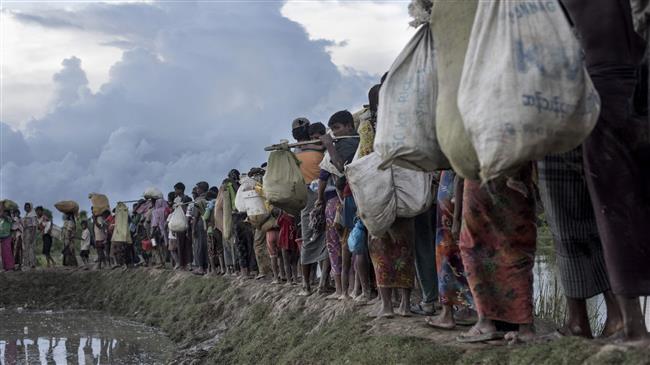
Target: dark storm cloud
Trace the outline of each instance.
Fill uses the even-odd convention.
[[[293,117],[304,115],[314,120],[325,120],[336,110],[361,106],[376,77],[349,70],[340,73],[324,49],[326,42],[310,42],[303,28],[280,14],[281,3],[229,3],[88,4],[73,11],[23,12],[19,19],[25,21],[25,16],[39,17],[41,26],[52,27],[67,23],[74,28],[111,35],[122,44],[128,44],[120,61],[111,67],[109,79],[96,94],[89,90],[82,60],[72,56],[62,61],[62,68],[53,78],[56,90],[50,112],[42,118],[29,122],[23,135],[2,126],[3,153],[0,179],[3,196],[50,205],[59,199],[76,199],[85,207],[87,192],[106,192],[113,200],[137,198],[147,186],[154,185],[166,192],[179,179],[189,186],[203,179],[218,184],[230,168],[245,170],[266,160],[263,146],[290,137],[290,123]]]

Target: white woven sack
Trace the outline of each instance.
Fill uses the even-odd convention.
[[[581,48],[557,0],[531,1],[483,1],[479,3],[465,60],[458,98],[458,105],[465,127],[479,158],[482,181],[490,181],[527,162],[541,159],[547,155],[569,151],[581,144],[595,126],[600,112],[600,100],[585,67]]]

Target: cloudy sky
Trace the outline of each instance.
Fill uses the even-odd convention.
[[[245,171],[267,159],[262,147],[289,137],[291,119],[303,115],[314,121],[325,121],[335,111],[346,108],[352,110],[366,102],[367,90],[378,80],[414,32],[408,25],[407,1],[247,1],[225,1],[15,2],[3,1],[1,16],[0,197],[50,206],[58,200],[72,199],[87,207],[89,191],[108,194],[112,202],[138,198],[147,186],[155,185],[165,192],[178,180],[189,186],[203,179],[217,185],[231,167]]]

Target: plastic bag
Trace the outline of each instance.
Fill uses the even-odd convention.
[[[445,0],[436,0],[432,8],[431,27],[436,48],[436,55],[438,78],[438,96],[436,110],[436,131],[440,147],[448,159],[454,171],[462,177],[475,180],[479,179],[479,165],[478,158],[470,139],[466,132],[458,107],[458,91],[466,52],[478,2],[478,0],[451,1]]]
[[[378,169],[382,158],[374,152],[346,166],[346,175],[357,206],[357,213],[372,236],[380,237],[388,230],[397,217],[407,218],[416,216],[429,209],[433,201],[432,190],[433,173],[411,170],[397,166],[393,166],[385,170]]]
[[[376,138],[374,142],[374,150],[378,152],[382,159],[380,168],[384,169],[393,164],[414,170],[429,171],[450,168],[449,162],[438,145],[435,125],[436,119],[437,79],[433,39],[429,25],[422,25],[393,64],[383,85],[380,89]]]
[[[485,181],[491,180],[529,161],[541,159],[547,155],[566,152],[580,145],[595,127],[600,111],[600,100],[585,67],[581,48],[557,0],[540,0],[523,2],[501,1],[481,2],[478,8],[466,56],[459,92],[458,102],[466,130],[470,136],[480,162],[481,178]]]
[[[256,188],[258,182],[251,178],[246,178],[242,180],[236,195],[235,202],[236,209],[241,212],[246,212],[249,217],[263,215],[267,215],[268,211],[266,207],[266,203],[264,197],[260,196]]]
[[[174,210],[171,215],[168,225],[169,230],[173,232],[184,232],[188,229],[188,225],[187,218],[183,209],[179,204]]]
[[[347,240],[349,250],[354,254],[362,254],[367,252],[367,240],[366,242],[367,232],[365,226],[361,220],[357,219],[353,228],[348,237],[348,242]]]
[[[307,203],[307,188],[303,176],[299,167],[299,162],[293,153],[287,150],[278,150],[270,153],[267,169],[263,183],[263,189],[266,198],[270,204],[285,211],[294,216],[298,216]]]

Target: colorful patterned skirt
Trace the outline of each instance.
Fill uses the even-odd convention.
[[[466,277],[460,250],[458,243],[452,236],[452,229],[455,205],[453,201],[454,195],[454,187],[455,173],[451,170],[441,172],[440,184],[438,189],[437,202],[436,236],[435,235],[436,251],[436,265],[437,271],[439,296],[440,300],[443,305],[450,305],[458,308],[465,307],[473,307],[473,299]]]
[[[465,180],[463,200],[463,226],[460,239],[460,247],[466,275],[473,295],[477,311],[488,319],[502,321],[515,324],[528,324],[533,322],[533,269],[536,246],[536,226],[535,203],[531,169],[527,167],[518,174],[514,188],[508,187],[506,178],[496,179],[483,188],[479,181]],[[526,195],[520,192],[522,188],[528,190]]]
[[[402,218],[398,218],[393,224],[389,232],[380,238],[372,237],[368,246],[372,263],[374,267],[377,284],[378,287],[393,288],[412,288],[414,285],[415,269],[414,256],[414,244],[415,230],[414,219],[410,218],[406,219]]]
[[[333,197],[327,201],[325,212],[326,228],[326,240],[327,248],[331,265],[331,271],[332,275],[341,275],[342,269],[342,265],[341,238],[335,222],[337,211],[339,207],[339,201],[338,197]]]

